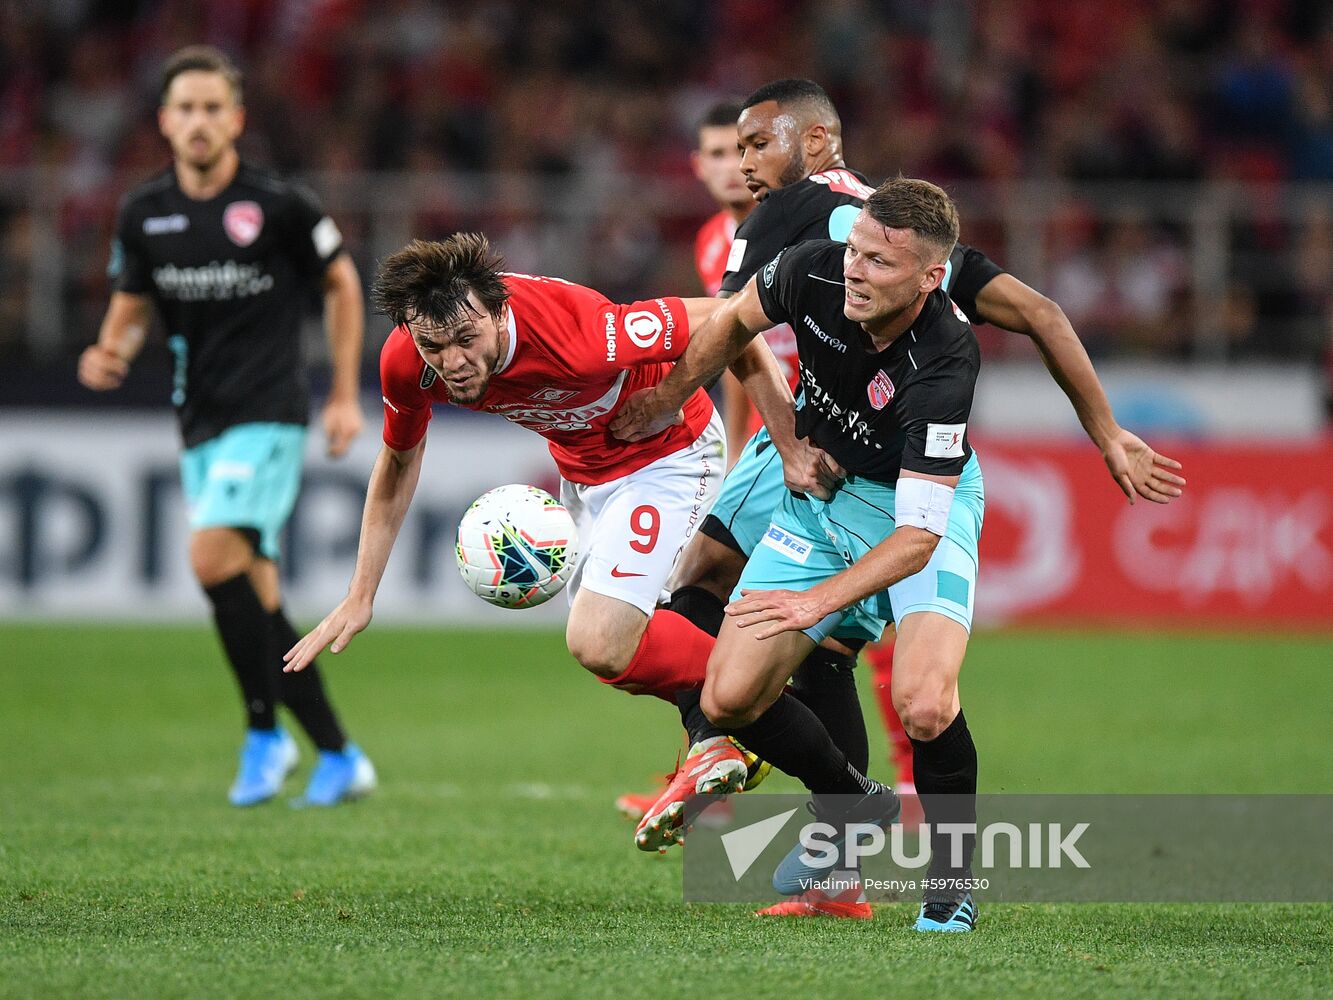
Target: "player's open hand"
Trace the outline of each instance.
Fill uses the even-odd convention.
[[[782,455],[785,484],[789,490],[810,495],[822,500],[829,500],[845,478],[845,471],[834,459],[821,449],[812,445],[805,439],[797,439],[795,447]]]
[[[741,598],[730,603],[725,610],[736,622],[740,628],[755,628],[755,638],[765,639],[786,631],[799,631],[812,627],[826,616],[814,591],[768,590],[759,591],[743,590]]]
[[[333,654],[340,653],[349,644],[353,637],[368,626],[372,617],[371,603],[354,600],[348,596],[317,626],[284,654],[284,672],[299,672],[311,663],[327,646]]]
[[[129,363],[116,353],[94,342],[81,353],[78,363],[77,374],[79,382],[88,388],[97,391],[103,391],[119,388],[129,371]]]
[[[329,400],[324,407],[322,417],[327,446],[327,452],[330,457],[338,458],[345,454],[353,441],[362,431],[364,424],[364,419],[359,401],[354,398],[349,400]]]
[[[683,412],[679,410],[664,410],[658,400],[654,388],[650,387],[631,394],[610,423],[610,430],[616,438],[630,442],[641,441],[658,435],[675,425],[683,422]]]
[[[1182,495],[1187,480],[1171,471],[1181,469],[1181,463],[1156,452],[1134,433],[1120,428],[1104,450],[1103,456],[1110,472],[1132,505],[1136,495],[1153,502],[1165,504]]]

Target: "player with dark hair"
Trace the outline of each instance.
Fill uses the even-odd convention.
[[[845,167],[842,157],[840,122],[826,94],[810,80],[783,80],[764,86],[746,99],[739,124],[743,170],[750,188],[761,201],[739,229],[722,295],[737,289],[782,248],[810,238],[844,239],[870,190],[862,175]],[[1132,501],[1136,495],[1164,503],[1175,489],[1164,470],[1177,464],[1158,455],[1136,436],[1118,426],[1084,349],[1059,306],[1000,269],[977,250],[958,243],[946,264],[943,287],[972,322],[987,322],[1031,337],[1055,378],[1070,399],[1087,433],[1098,445],[1115,480]],[[726,481],[717,504],[682,558],[671,607],[714,634],[721,624],[723,605],[751,552],[768,529],[771,513],[787,492],[780,460],[763,430],[750,440]],[[841,748],[862,771],[868,763],[868,745],[852,672],[857,646],[829,638],[795,676],[790,690],[826,722]],[[934,727],[903,729],[898,711],[918,696],[909,684],[890,681],[891,646],[882,647],[875,683],[892,741],[902,790],[913,790],[912,750],[940,735]],[[662,821],[666,811],[676,814],[690,768],[688,758],[677,782],[642,819],[635,841],[646,850],[677,841],[679,831]],[[682,712],[689,713],[697,692],[681,694]]]
[[[571,656],[603,682],[636,694],[654,694],[674,704],[679,690],[700,687],[711,638],[671,611],[654,614],[678,555],[713,502],[723,469],[724,447],[719,419],[705,391],[689,393],[675,422],[650,439],[630,445],[611,436],[609,424],[630,394],[659,383],[688,345],[693,328],[722,305],[718,299],[665,297],[616,305],[594,290],[556,278],[508,273],[484,236],[464,233],[440,242],[415,241],[384,260],[373,289],[374,304],[396,324],[380,355],[385,441],[369,481],[356,566],[346,598],[286,655],[289,671],[299,671],[326,645],[336,654],[370,623],[376,590],[417,484],[433,403],[447,403],[502,416],[545,437],[562,478],[560,498],[578,526],[578,556],[571,582],[566,640]],[[757,342],[734,362],[733,370],[767,413],[791,407],[791,395],[764,343]],[[749,768],[742,753],[729,743],[709,764],[720,791],[743,783]],[[796,455],[806,450],[789,435],[776,438]]]
[[[129,193],[120,208],[109,268],[114,290],[96,342],[81,354],[77,376],[86,387],[104,391],[119,387],[144,342],[154,305],[165,323],[176,365],[172,393],[183,435],[182,478],[190,513],[192,567],[212,606],[221,643],[241,689],[248,727],[230,800],[241,807],[275,797],[298,758],[295,742],[275,721],[278,702],[286,705],[316,745],[320,756],[301,802],[329,806],[372,790],[375,771],[363,752],[347,740],[316,669],[298,677],[283,675],[281,655],[297,637],[282,607],[278,570],[279,538],[299,491],[309,403],[302,373],[300,330],[306,293],[320,287],[333,367],[332,388],[322,416],[330,454],[340,457],[363,426],[358,387],[364,320],[361,285],[337,227],[310,193],[241,161],[234,145],[244,126],[240,72],[221,51],[194,45],[174,54],[163,69],[158,127],[173,149],[174,167]]]
[[[691,153],[691,163],[695,174],[721,208],[698,231],[695,242],[695,267],[707,295],[716,295],[720,292],[738,227],[758,205],[746,187],[740,168],[741,157],[736,124],[742,110],[740,101],[721,102],[709,109],[698,129],[698,148]],[[762,425],[757,413],[737,381],[728,371],[721,378],[723,397],[723,416],[730,462],[734,463],[748,440]],[[785,324],[764,332],[764,337],[793,390],[798,382],[794,333]]]

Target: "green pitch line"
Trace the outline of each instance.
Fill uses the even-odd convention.
[[[871,923],[757,921],[743,907],[681,906],[679,858],[640,855],[611,801],[672,766],[680,740],[671,711],[655,699],[627,697],[587,678],[565,655],[558,635],[372,629],[341,656],[322,660],[350,731],[376,761],[383,787],[370,801],[332,811],[293,811],[280,802],[242,812],[226,805],[242,714],[213,637],[205,628],[0,627],[0,997],[388,996],[617,997],[670,984],[729,996],[1042,995],[1326,996],[1333,973],[1333,906],[999,905],[984,908],[982,929],[969,937],[923,937],[910,932],[911,904],[883,906]],[[1333,639],[1225,638],[981,633],[972,645],[962,685],[988,791],[1333,792],[1326,718],[1333,693]],[[862,683],[878,773],[885,746],[867,685]],[[296,795],[312,757],[304,741],[302,767],[287,786]]]

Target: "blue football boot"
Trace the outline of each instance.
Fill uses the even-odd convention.
[[[885,829],[897,821],[901,811],[901,802],[893,789],[881,785],[878,790],[851,802],[849,807],[821,807],[818,796],[806,806],[818,821],[831,824],[838,832],[827,841],[842,854],[845,838],[846,824],[855,823],[872,824]],[[795,896],[806,892],[816,882],[830,873],[830,867],[815,867],[800,860],[805,848],[798,842],[778,865],[774,873],[772,883],[775,889],[784,895]],[[843,803],[852,796],[838,796]]]
[[[329,807],[365,796],[375,789],[377,782],[376,772],[370,760],[358,746],[348,742],[341,751],[320,751],[318,761],[303,795],[291,803],[295,807],[312,806]]]
[[[953,889],[928,890],[925,894],[914,929],[923,932],[971,932],[978,920],[978,908],[970,892]]]
[[[229,801],[236,806],[253,806],[269,800],[278,794],[286,777],[296,766],[298,755],[296,743],[288,733],[279,726],[269,730],[249,729],[241,750],[238,773],[229,793]]]

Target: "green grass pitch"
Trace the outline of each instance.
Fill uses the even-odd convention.
[[[911,932],[912,904],[881,906],[874,922],[758,921],[743,907],[681,904],[679,856],[640,855],[611,801],[671,766],[680,741],[672,712],[652,699],[632,699],[591,681],[565,655],[558,634],[403,631],[376,626],[325,668],[352,734],[377,762],[383,787],[371,800],[330,811],[291,810],[282,802],[240,812],[224,802],[239,735],[239,706],[211,633],[200,628],[1,626],[0,638],[0,997],[493,996],[507,997],[748,996],[1184,995],[1327,996],[1333,988],[1333,905],[990,905],[974,935],[924,936]],[[1333,703],[1333,639],[983,633],[972,642],[963,689],[988,791],[1333,792],[1327,707]],[[866,690],[879,774],[885,743]],[[303,743],[303,764],[286,789],[295,795],[309,770],[310,749]]]

